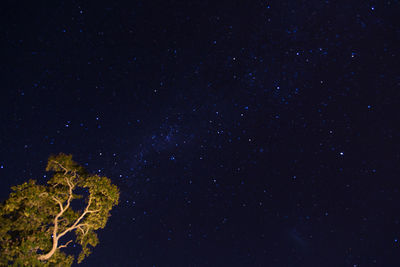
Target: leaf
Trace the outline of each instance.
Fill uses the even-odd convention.
[[[109,211],[118,204],[119,194],[118,188],[112,184],[110,178],[93,175],[89,175],[83,168],[73,161],[71,155],[60,154],[49,157],[46,170],[55,172],[46,185],[37,184],[35,180],[30,180],[21,184],[13,187],[8,199],[0,204],[0,265],[31,266],[71,266],[74,260],[74,256],[65,254],[59,247],[66,243],[62,235],[70,232],[74,233],[75,242],[83,246],[77,262],[80,262],[91,253],[88,245],[95,247],[99,241],[95,232],[98,228],[104,228],[109,218]],[[71,203],[76,199],[85,197],[74,192],[80,188],[88,189],[89,194],[86,198],[86,207],[82,210],[73,210]],[[50,255],[44,260],[38,260],[42,255]],[[51,251],[54,241],[58,249]],[[52,237],[54,228],[57,230],[55,235],[58,239]],[[82,225],[81,229],[73,228],[78,225]]]

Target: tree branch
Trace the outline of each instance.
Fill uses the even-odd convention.
[[[55,197],[54,196],[52,197],[53,199],[54,200],[59,204],[61,212],[65,211],[64,210],[62,203],[62,202]]]
[[[59,246],[58,249],[63,248],[69,246],[67,245],[73,241],[71,240],[69,240],[66,244]]]
[[[58,165],[65,171],[64,175],[66,175],[69,171],[69,170],[57,161],[53,160],[53,162],[54,162]]]
[[[68,198],[65,207],[63,207],[62,202],[55,197],[51,197],[58,203],[60,207],[60,211],[56,216],[54,219],[54,226],[52,238],[53,238],[53,244],[52,248],[47,254],[41,255],[40,255],[38,259],[41,260],[46,260],[50,258],[55,252],[59,248],[58,246],[58,242],[61,237],[67,233],[69,228],[57,236],[59,219],[69,207],[72,199],[73,197],[73,191],[74,185],[66,176],[65,179],[69,188]],[[59,165],[63,168],[65,169],[60,163]]]
[[[75,222],[73,225],[66,229],[61,233],[58,236],[59,238],[63,236],[70,231],[71,231],[78,228],[80,222],[84,217],[87,213],[92,213],[100,211],[102,209],[93,210],[89,210],[89,208],[91,204],[92,197],[89,197],[88,205],[86,207],[84,211],[81,215]]]
[[[68,179],[65,176],[65,180],[66,180],[69,187],[69,196],[67,201],[67,205],[66,205],[65,209],[68,209],[70,205],[70,203],[72,199],[73,195],[73,191],[74,185],[71,181],[71,184]]]
[[[84,236],[85,232],[79,224],[76,228],[80,230]]]
[[[76,227],[76,229],[78,229],[83,233],[81,234],[86,235],[89,230],[90,227],[89,224],[88,224],[82,223],[84,224],[78,224]],[[83,228],[83,226],[86,226],[86,232]]]

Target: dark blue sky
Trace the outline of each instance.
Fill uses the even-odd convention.
[[[109,177],[121,190],[120,205],[114,209],[107,226],[99,233],[100,243],[82,265],[88,266],[400,266],[400,207],[400,147],[398,126],[400,91],[400,5],[399,1],[203,1],[166,1],[95,2],[73,1],[45,3],[7,1],[0,10],[1,56],[0,198],[6,200],[12,186],[31,178],[46,182],[45,164],[49,155],[61,152],[73,154],[75,159],[89,170]]]

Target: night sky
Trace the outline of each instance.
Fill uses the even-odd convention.
[[[28,2],[6,1],[0,9],[1,54],[0,135],[0,200],[6,200],[12,186],[33,178],[43,184],[50,176],[44,171],[48,156],[62,152],[70,154],[90,171],[109,177],[121,190],[120,204],[115,208],[105,229],[99,231],[100,243],[81,265],[93,266],[400,266],[400,91],[400,4],[399,0],[381,1],[322,1],[312,0],[290,1],[166,1],[126,1],[130,4],[113,1],[32,1]]]

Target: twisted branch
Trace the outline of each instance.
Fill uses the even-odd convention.
[[[59,246],[58,249],[63,248],[69,246],[67,245],[73,241],[71,240],[69,240],[66,244],[62,245]]]
[[[91,210],[89,209],[92,202],[92,197],[89,197],[88,203],[85,209],[79,218],[69,227],[62,232],[58,234],[59,226],[59,222],[62,222],[59,219],[70,206],[71,201],[73,197],[73,190],[76,185],[72,182],[76,175],[76,171],[73,172],[73,176],[69,178],[65,176],[70,171],[61,164],[56,161],[53,161],[57,164],[63,169],[65,170],[64,178],[69,188],[68,193],[68,198],[65,207],[62,201],[57,198],[53,196],[52,199],[58,204],[60,208],[60,212],[55,216],[54,221],[54,227],[52,237],[53,241],[53,245],[51,250],[47,254],[41,255],[37,258],[40,260],[48,260],[56,251],[58,249],[66,247],[72,240],[68,241],[65,245],[58,245],[59,239],[66,234],[71,231],[75,229],[79,229],[83,235],[87,234],[90,228],[89,224],[80,223],[85,216],[90,213],[94,213],[99,211],[102,209]]]

